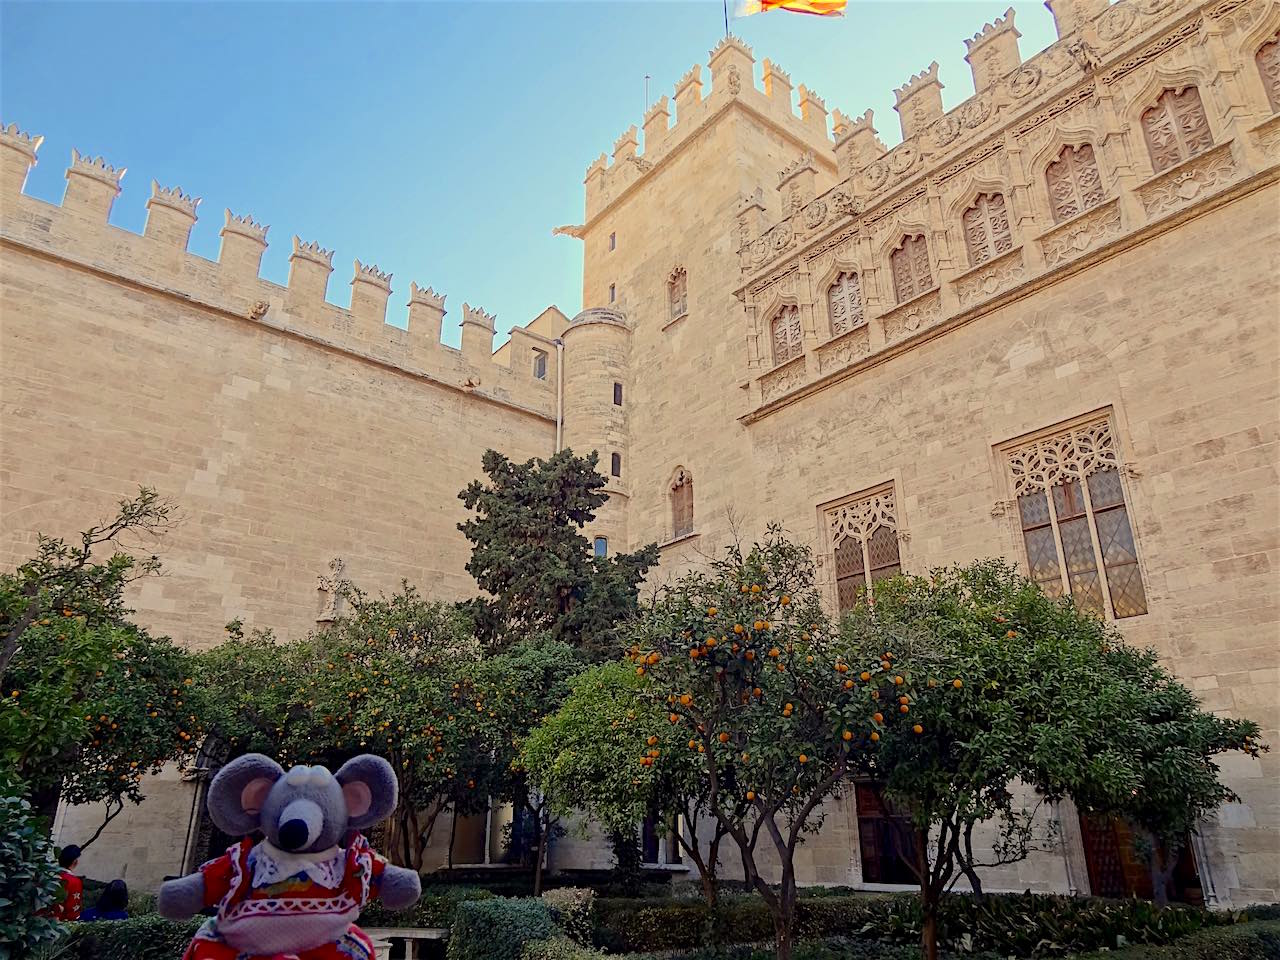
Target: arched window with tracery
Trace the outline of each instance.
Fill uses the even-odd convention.
[[[840,272],[828,290],[828,305],[832,336],[840,335],[866,323],[860,288],[859,275],[854,271]]]
[[[1046,180],[1055,221],[1064,221],[1100,204],[1105,196],[1092,144],[1086,143],[1076,147],[1064,146],[1056,159],[1046,168]]]
[[[678,267],[673,271],[668,280],[669,319],[674,320],[687,314],[687,273],[684,268]]]
[[[771,321],[770,327],[774,365],[780,364],[799,356],[803,353],[803,340],[800,317],[798,307],[790,304],[781,308]]]
[[[672,518],[673,538],[679,538],[693,533],[693,483],[691,474],[684,467],[678,467],[673,476],[670,487],[670,499]]]
[[[1014,246],[1005,199],[1001,193],[980,194],[973,204],[963,213],[962,222],[970,264],[975,267],[1010,251]]]
[[[1280,30],[1276,35],[1261,46],[1255,55],[1255,59],[1272,111],[1280,111]]]
[[[933,288],[934,284],[932,278],[927,245],[924,235],[918,234],[904,237],[898,247],[892,251],[890,258],[897,302],[902,303]]]
[[[877,581],[899,573],[901,568],[894,489],[889,485],[853,499],[827,512],[827,522],[834,551],[836,587],[839,610],[843,612],[853,607]]]
[[[1160,173],[1212,147],[1213,139],[1201,97],[1196,86],[1188,86],[1180,90],[1165,89],[1153,105],[1142,113],[1141,123],[1154,171]]]

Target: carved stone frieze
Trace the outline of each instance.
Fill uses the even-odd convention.
[[[1227,185],[1236,179],[1238,171],[1228,142],[1168,170],[1138,188],[1138,195],[1148,216],[1152,218],[1170,213],[1194,201],[1203,195]]]
[[[752,297],[756,299],[762,299],[765,294],[788,277],[793,275],[797,269],[797,265],[793,263],[782,270],[762,279],[751,288]]]
[[[920,156],[918,148],[912,142],[904,142],[888,154],[890,167],[895,174],[900,175],[904,174],[915,166]]]
[[[1273,161],[1280,161],[1280,116],[1276,116],[1253,130],[1252,135],[1260,151],[1269,159]]]
[[[827,214],[827,204],[820,199],[811,202],[801,209],[800,214],[806,229],[811,230],[817,229],[825,221]]]
[[[1024,278],[1025,273],[1022,249],[1019,247],[959,277],[954,283],[960,306],[964,308],[987,299],[999,292],[1015,285]]]
[[[1016,99],[1022,99],[1034,92],[1041,82],[1042,74],[1040,67],[1033,63],[1027,63],[1010,77],[1008,84],[1010,94]]]
[[[936,121],[929,129],[930,136],[935,145],[943,147],[953,142],[961,134],[961,127],[960,122],[955,116],[947,115]]]
[[[959,121],[964,128],[971,130],[975,129],[983,124],[990,118],[992,111],[990,97],[981,95],[970,99],[958,109],[957,114]]]
[[[1124,37],[1134,25],[1137,16],[1135,8],[1130,2],[1123,2],[1112,5],[1096,22],[1096,29],[1099,37],[1104,40],[1114,42]]]
[[[883,315],[881,319],[884,329],[886,340],[890,342],[903,338],[932,325],[941,319],[941,299],[939,291],[934,290],[897,307]]]
[[[1113,199],[1057,226],[1041,237],[1039,241],[1047,266],[1054,267],[1100,245],[1107,240],[1121,233],[1121,217],[1118,199]]]
[[[1179,29],[1162,37],[1157,41],[1145,47],[1115,66],[1102,77],[1104,83],[1111,85],[1122,79],[1140,67],[1155,59],[1174,46],[1199,33],[1203,23],[1202,18],[1195,18],[1182,25]],[[1118,4],[1110,8],[1111,12],[1122,9],[1122,5]],[[1105,19],[1106,14],[1099,22]]]
[[[805,379],[805,359],[801,356],[766,373],[760,379],[762,398],[766,402],[788,393],[803,383]]]
[[[882,162],[877,162],[870,165],[864,170],[863,175],[864,181],[870,190],[874,191],[879,189],[887,182],[889,175],[889,170],[886,164]]]
[[[971,151],[937,173],[932,179],[935,184],[942,185],[956,175],[985,160],[1001,152],[1005,146],[1002,138],[994,140]]]
[[[869,327],[865,324],[835,338],[818,348],[819,369],[822,374],[845,366],[860,358],[870,354]]]

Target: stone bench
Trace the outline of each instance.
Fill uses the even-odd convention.
[[[378,960],[389,960],[393,940],[403,940],[405,947],[405,960],[418,960],[418,942],[448,939],[448,928],[365,928],[364,932],[374,941]]]

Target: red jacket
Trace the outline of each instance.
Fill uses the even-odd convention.
[[[83,902],[83,883],[82,879],[66,870],[62,870],[61,877],[65,890],[65,898],[53,907],[52,912],[55,918],[62,921],[76,921],[80,919]]]

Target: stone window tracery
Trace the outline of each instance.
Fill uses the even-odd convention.
[[[1080,608],[1100,616],[1118,619],[1147,613],[1147,601],[1120,473],[1120,464],[1109,419],[1104,419],[1039,439],[1009,453],[1008,461],[1031,578],[1050,596],[1069,594]]]
[[[1005,199],[1001,193],[986,193],[978,196],[973,204],[963,214],[962,223],[971,267],[976,267],[1009,251],[1014,247]]]
[[[803,338],[798,307],[790,304],[782,307],[774,317],[770,326],[774,365],[778,365],[799,356],[803,353]]]
[[[1200,94],[1195,86],[1188,86],[1180,90],[1165,89],[1153,106],[1144,111],[1141,117],[1141,124],[1155,173],[1160,173],[1212,147],[1213,140]]]
[[[672,517],[673,539],[688,535],[693,532],[693,482],[691,474],[684,467],[678,467],[674,475],[670,487],[670,498]]]
[[[897,302],[902,303],[933,288],[933,283],[926,240],[923,235],[917,234],[904,237],[901,243],[891,254],[890,258]]]
[[[1275,36],[1260,47],[1255,56],[1256,63],[1273,112],[1280,111],[1280,31]]]
[[[840,272],[828,290],[828,305],[832,336],[837,336],[862,325],[866,322],[860,288],[860,277],[855,271]]]
[[[1092,145],[1086,142],[1078,147],[1064,146],[1056,159],[1047,166],[1045,175],[1055,223],[1066,220],[1098,205],[1106,198]]]
[[[837,598],[839,610],[844,611],[854,606],[871,584],[900,572],[901,568],[895,500],[893,486],[887,486],[832,509],[827,514],[828,529],[834,552]]]
[[[668,279],[669,320],[674,320],[687,314],[687,274],[684,268],[676,268]]]

